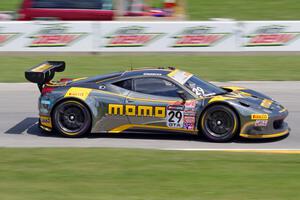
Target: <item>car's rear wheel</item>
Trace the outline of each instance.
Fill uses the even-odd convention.
[[[56,106],[53,112],[52,119],[53,119],[53,123],[55,130],[59,132],[62,136],[67,137],[78,137],[82,136],[88,132],[89,132],[91,125],[91,116],[87,107],[81,103],[77,101],[71,100],[67,101],[65,101]]]
[[[207,139],[214,142],[227,142],[231,140],[235,137],[238,132],[238,122],[239,124],[238,118],[236,114],[232,109],[227,106],[221,105],[218,105],[207,108],[204,112],[201,119],[201,126],[202,132]]]

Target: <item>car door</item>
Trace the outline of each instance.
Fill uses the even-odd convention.
[[[129,121],[132,125],[132,127],[145,128],[151,128],[176,129],[184,129],[185,105],[182,98],[179,98],[178,91],[183,91],[187,99],[193,99],[193,97],[181,87],[175,83],[168,79],[161,77],[141,77],[133,79],[133,89],[128,95],[126,99],[126,108],[125,108]]]
[[[127,80],[126,82],[120,81],[122,82],[116,82],[115,84],[103,83],[99,81],[96,86],[98,92],[93,92],[93,98],[96,102],[95,103],[98,109],[98,113],[95,126],[95,131],[106,131],[114,133],[121,132],[116,128],[126,125],[130,124],[124,110],[125,109],[126,97],[129,94],[130,90],[128,87]]]

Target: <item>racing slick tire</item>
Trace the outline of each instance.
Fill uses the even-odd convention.
[[[78,137],[82,136],[87,133],[90,132],[91,124],[92,121],[90,113],[87,107],[78,101],[72,100],[68,100],[58,104],[54,109],[52,116],[53,121],[52,122],[54,126],[54,130],[60,133],[60,135],[64,136],[65,137]]]
[[[232,109],[227,106],[221,105],[216,105],[211,107],[210,107],[204,111],[204,112],[201,119],[201,127],[203,135],[209,140],[213,142],[226,142],[230,141],[236,136],[238,132],[239,122],[238,118],[236,114]]]

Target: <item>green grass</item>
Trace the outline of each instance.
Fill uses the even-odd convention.
[[[238,20],[300,20],[300,14],[299,10],[300,6],[300,1],[296,0],[228,0],[224,1],[216,0],[207,0],[203,1],[197,0],[187,0],[188,14],[192,20],[206,20],[210,18],[230,18]]]
[[[300,6],[300,1],[296,0],[228,0],[224,1],[216,0],[186,0],[187,4],[187,12],[191,20],[207,20],[211,18],[232,18],[238,20],[300,20],[300,14],[299,10]],[[22,0],[1,0],[0,6],[0,10],[17,10]],[[157,6],[161,6],[161,0],[153,0],[152,5]]]
[[[151,55],[97,55],[53,56],[40,55],[38,56],[0,56],[1,62],[0,66],[1,70],[0,77],[0,82],[25,82],[24,71],[46,60],[65,60],[68,64],[65,72],[57,74],[56,78],[67,77],[74,78],[90,76],[128,69],[132,66],[135,68],[143,67],[162,66],[175,66],[178,68],[192,72],[207,80],[215,81],[244,80],[300,80],[300,57],[298,56],[241,56],[210,56],[188,55],[179,55],[175,54],[171,55],[164,54],[162,55],[155,54]]]
[[[22,0],[1,0],[0,5],[0,11],[14,11],[18,9],[20,7]]]
[[[255,200],[280,200],[284,199],[293,200],[298,200],[300,195],[300,169],[299,155],[285,155],[242,153],[208,152],[190,152],[168,151],[112,149],[0,149],[0,195],[2,200],[39,200],[43,199],[60,200],[70,199],[75,200],[164,200],[168,199],[177,200]]]

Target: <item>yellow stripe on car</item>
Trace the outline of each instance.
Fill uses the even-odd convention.
[[[186,132],[195,133],[197,134],[197,130],[189,130],[181,128],[173,128],[161,126],[154,125],[150,125],[134,124],[125,124],[127,125],[122,125],[113,129],[108,132],[111,133],[119,133],[131,128],[141,128],[158,129],[165,130],[178,131],[182,131]]]
[[[78,81],[87,79],[89,77],[84,77],[80,78],[77,78],[72,80],[72,82],[77,82]]]
[[[283,109],[278,112],[281,113],[287,111],[286,107],[285,109],[284,107]]]
[[[268,99],[264,99],[260,105],[263,107],[268,108],[270,108],[271,104],[272,106],[273,101]]]
[[[233,91],[241,90],[245,90],[246,88],[234,86],[224,86],[221,88],[229,89]]]
[[[51,65],[47,64],[43,64],[31,70],[33,72],[42,72],[52,67]]]
[[[210,99],[208,103],[217,102],[215,101],[220,101],[231,100],[235,98],[223,96],[216,96],[214,97],[211,99]]]
[[[242,133],[240,135],[241,137],[254,139],[265,138],[271,138],[280,137],[288,134],[289,132],[289,130],[285,130],[285,131],[277,133],[271,134],[260,134],[254,135]]]

